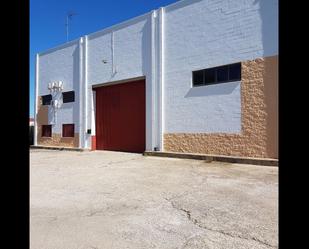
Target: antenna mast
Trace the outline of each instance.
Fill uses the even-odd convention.
[[[78,15],[72,11],[68,11],[70,12],[67,12],[66,19],[66,24],[65,22],[66,30],[66,37],[68,43],[69,40],[69,20],[71,20],[73,15]]]

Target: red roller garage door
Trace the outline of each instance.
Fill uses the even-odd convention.
[[[145,152],[145,79],[137,81],[113,85],[96,88],[96,149],[101,150],[106,150],[130,152]]]

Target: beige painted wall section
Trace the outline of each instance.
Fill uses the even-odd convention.
[[[42,125],[48,125],[48,106],[46,106],[42,105],[42,98],[38,96],[38,106],[37,123],[38,127],[37,144],[40,145],[49,146],[70,147],[79,147],[79,133],[75,133],[73,137],[62,137],[61,134],[54,134],[52,131],[52,137],[42,137]]]
[[[278,127],[279,123],[278,118],[278,89],[279,91],[278,82],[279,82],[278,77],[278,56],[273,57],[269,57],[265,62],[265,72],[264,76],[265,88],[265,101],[267,109],[267,153],[274,158],[278,158],[278,144],[279,140],[278,131]]]
[[[250,61],[242,62],[241,100],[242,110],[242,130],[241,134],[214,133],[215,134],[201,133],[172,133],[164,134],[164,147],[166,151],[223,155],[251,157],[272,158],[278,158],[278,56],[271,56],[273,57],[260,58]]]
[[[39,96],[38,99],[37,104],[38,102],[38,109],[37,118],[37,122],[38,126],[44,125],[48,124],[48,106],[42,104],[42,97]]]
[[[74,134],[74,137],[62,137],[61,134],[52,134],[52,137],[42,137],[41,134],[41,128],[39,128],[38,131],[38,145],[50,146],[69,147],[78,147],[79,145],[79,134],[77,133]]]

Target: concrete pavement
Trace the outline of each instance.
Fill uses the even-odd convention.
[[[31,249],[121,249],[158,248],[163,249],[180,248],[185,249],[194,248],[217,249],[278,248],[278,168],[213,162],[209,163],[197,160],[145,157],[139,154],[97,151],[93,152],[80,152],[45,150],[31,150],[30,161],[30,187],[31,207],[30,216]]]

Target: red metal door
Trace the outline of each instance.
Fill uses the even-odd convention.
[[[96,89],[96,149],[101,150],[106,150],[130,152],[138,152],[140,153],[145,151],[145,80],[131,82],[101,87]]]

